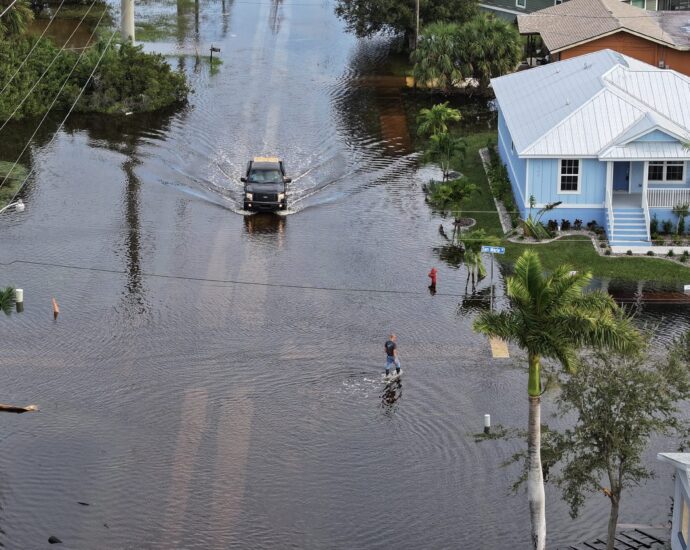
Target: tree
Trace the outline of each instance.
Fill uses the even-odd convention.
[[[398,0],[337,0],[335,11],[336,15],[345,21],[347,30],[354,33],[359,37],[369,37],[382,32],[390,34],[404,35],[411,50],[414,43],[414,34],[416,29],[415,4],[413,0],[404,1]],[[468,20],[476,14],[478,10],[476,0],[420,0],[420,18],[422,22],[452,22],[461,23]]]
[[[476,16],[461,27],[457,36],[458,46],[458,62],[466,76],[470,75],[478,80],[480,89],[483,93],[488,90],[490,79],[513,72],[522,59],[523,51],[521,38],[515,26],[490,14],[483,13]]]
[[[460,138],[453,136],[447,132],[443,132],[431,136],[428,148],[425,154],[426,158],[434,162],[438,163],[442,171],[442,178],[445,183],[449,178],[451,168],[451,164],[454,158],[464,156],[466,148],[465,142]]]
[[[481,251],[482,246],[496,246],[500,245],[500,239],[493,235],[487,235],[484,229],[478,229],[459,235],[458,239],[462,244],[464,251],[463,260],[468,271],[465,290],[466,293],[471,276],[473,291],[475,286],[475,281],[478,281],[487,276],[486,268],[483,263]]]
[[[430,108],[422,108],[417,116],[418,127],[416,132],[421,136],[431,136],[442,133],[448,132],[448,122],[459,122],[462,118],[461,114],[459,110],[448,106],[448,101],[435,105]]]
[[[0,290],[0,310],[4,312],[6,315],[10,315],[11,311],[15,304],[15,289],[12,287],[7,287]]]
[[[541,458],[541,435],[540,402],[542,390],[541,377],[541,358],[555,359],[568,371],[573,371],[577,363],[577,351],[586,347],[603,348],[621,352],[638,349],[640,339],[637,332],[609,295],[600,291],[584,292],[591,279],[590,272],[572,274],[571,266],[563,265],[545,277],[539,255],[528,249],[516,262],[514,276],[507,279],[507,295],[511,301],[509,309],[499,312],[482,312],[474,322],[474,330],[491,337],[497,337],[514,343],[528,353],[528,397],[529,403],[527,467],[527,492],[530,512],[532,545],[535,550],[544,550],[546,533],[544,485]]]
[[[27,29],[29,24],[33,19],[33,13],[25,0],[18,0],[0,19],[0,38],[4,37],[7,38],[22,35]],[[4,12],[6,8],[11,2],[6,0],[0,3],[0,13]]]
[[[578,413],[574,428],[565,431],[559,443],[565,463],[556,481],[563,490],[564,499],[570,504],[572,518],[576,517],[587,492],[603,492],[610,500],[607,549],[613,550],[623,489],[640,485],[644,481],[654,475],[641,459],[650,438],[655,435],[677,435],[686,440],[690,424],[682,416],[678,403],[690,398],[690,332],[673,345],[667,361],[651,362],[646,352],[630,355],[614,355],[599,353],[585,361],[563,384],[559,404],[561,414]],[[601,478],[608,479],[608,487],[602,487]]]
[[[419,38],[417,49],[413,52],[412,59],[414,63],[413,74],[416,82],[428,87],[439,89],[448,94],[455,85],[463,80],[463,75],[459,61],[459,37],[460,26],[452,23],[434,23],[424,28]]]
[[[677,217],[678,215],[678,220],[676,230],[676,234],[680,234],[681,223],[681,219],[683,227],[685,226],[685,219],[690,213],[690,206],[687,202],[682,204],[678,204],[671,210]]]

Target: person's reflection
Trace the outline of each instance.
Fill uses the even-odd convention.
[[[381,395],[381,405],[384,412],[388,417],[393,414],[402,395],[402,382],[400,377],[387,385]]]

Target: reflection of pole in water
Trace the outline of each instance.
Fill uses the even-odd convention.
[[[131,155],[122,166],[126,175],[125,200],[125,214],[126,226],[125,249],[127,268],[127,282],[126,286],[127,294],[132,304],[137,308],[139,313],[145,310],[144,305],[145,301],[143,297],[144,292],[141,273],[141,255],[139,198],[141,185],[134,171],[139,162]]]
[[[273,33],[276,34],[280,31],[280,27],[282,22],[282,17],[280,14],[280,8],[282,8],[282,4],[283,0],[271,0],[271,6],[269,16],[269,21],[270,27]]]

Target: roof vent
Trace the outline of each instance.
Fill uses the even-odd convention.
[[[592,67],[592,63],[589,63],[585,62],[584,65],[584,70],[586,70]]]

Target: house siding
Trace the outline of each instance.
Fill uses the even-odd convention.
[[[525,8],[517,6],[516,0],[484,0],[479,3],[480,10],[490,12],[515,22],[517,14],[528,14],[545,8],[555,6],[555,0],[524,0]]]
[[[678,51],[634,35],[622,31],[605,37],[572,47],[557,54],[560,60],[564,60],[605,49],[610,49],[629,56],[657,67],[663,62],[666,68],[671,68],[686,75],[690,75],[690,51]]]
[[[530,159],[530,182],[531,186],[530,193],[537,197],[539,203],[546,203],[560,201],[567,202],[569,206],[576,205],[595,205],[603,207],[605,199],[606,163],[593,159],[580,159],[580,192],[576,194],[568,193],[559,193],[560,159]]]
[[[499,109],[498,118],[498,141],[499,155],[506,166],[508,174],[516,201],[522,215],[524,216],[526,199],[529,199],[525,195],[525,187],[527,180],[527,161],[518,157],[517,152],[513,150],[512,139],[504,118]]]
[[[677,142],[677,139],[664,132],[660,130],[655,130],[641,137],[634,141],[639,142],[659,142],[672,141]]]

